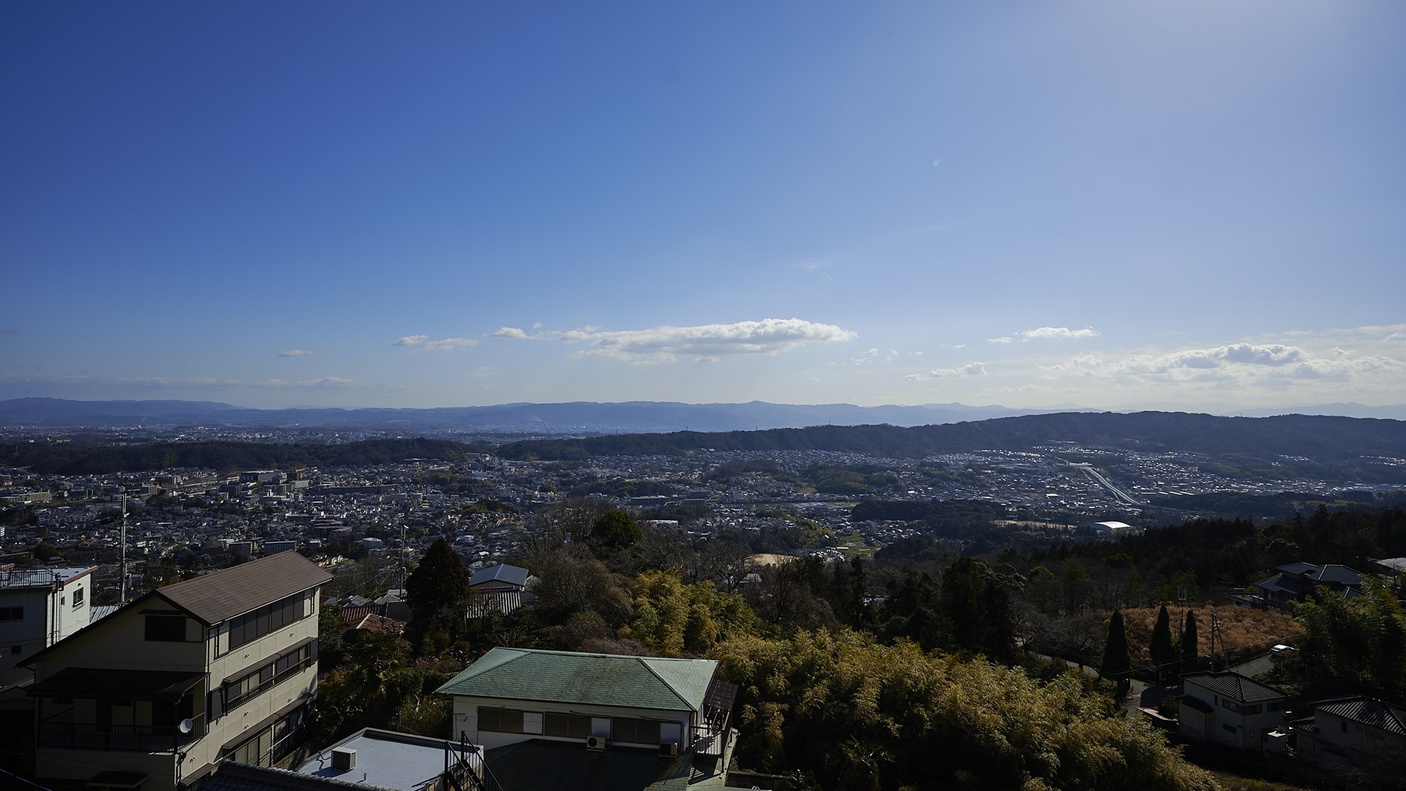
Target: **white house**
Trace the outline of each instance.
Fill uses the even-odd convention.
[[[331,575],[296,553],[281,553],[149,592],[106,618],[22,661],[36,676],[29,694],[36,699],[36,774],[53,786],[85,785],[89,787],[135,791],[173,791],[199,781],[222,758],[263,765],[278,763],[303,739],[305,718],[316,686],[319,588]]]
[[[738,687],[715,678],[717,663],[710,660],[665,658],[494,648],[437,691],[453,696],[453,741],[484,754],[484,774],[489,783],[504,788],[570,788],[584,791],[640,791],[663,788],[681,788],[699,781],[725,786],[735,732],[730,726],[730,713]]]
[[[18,664],[43,649],[73,634],[90,623],[92,615],[92,577],[95,567],[62,567],[16,568],[10,565],[0,569],[0,694],[33,680],[33,673]]]
[[[490,749],[533,739],[603,746],[616,745],[680,751],[705,751],[725,740],[736,686],[713,678],[718,664],[711,660],[647,657],[517,649],[496,647],[437,690],[454,698],[454,739],[464,738]]]
[[[1285,711],[1286,693],[1234,672],[1199,672],[1182,676],[1183,692],[1179,699],[1179,733],[1189,739],[1226,745],[1242,750],[1254,750],[1263,748],[1270,732],[1286,726]]]
[[[1314,714],[1310,719],[1294,722],[1298,757],[1311,763],[1324,766],[1339,764],[1359,765],[1366,759],[1398,756],[1406,752],[1406,710],[1379,700],[1363,696],[1351,696],[1312,703]]]

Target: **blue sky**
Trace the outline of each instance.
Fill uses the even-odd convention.
[[[439,406],[574,401],[948,403],[1219,411],[1341,402],[1406,404],[1406,46],[1406,4],[1389,2],[971,3],[728,2],[483,3],[6,3],[0,9],[0,284],[0,397],[211,399],[246,406]]]

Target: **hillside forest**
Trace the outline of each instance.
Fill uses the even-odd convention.
[[[945,553],[940,539],[906,541],[846,563],[826,563],[812,556],[762,562],[758,556],[796,538],[741,531],[694,542],[679,530],[650,528],[603,500],[579,496],[532,515],[533,539],[514,561],[538,578],[535,603],[508,616],[462,617],[470,602],[469,573],[447,539],[437,540],[406,581],[412,617],[402,637],[348,629],[334,606],[323,611],[322,683],[312,729],[321,744],[366,725],[432,735],[449,732],[449,704],[432,690],[495,645],[717,659],[722,676],[740,686],[734,721],[741,732],[737,765],[767,776],[777,789],[1210,789],[1219,783],[1141,717],[1127,717],[1119,698],[1134,677],[1223,667],[1287,641],[1300,649],[1263,679],[1304,700],[1355,691],[1406,704],[1406,615],[1392,590],[1376,582],[1354,600],[1325,592],[1292,612],[1239,607],[1224,603],[1282,562],[1363,563],[1368,555],[1406,554],[1406,514],[1400,508],[1317,510],[1259,524],[1243,519],[1214,519],[1167,525],[1114,542],[1057,541],[978,557]],[[344,592],[373,593],[357,586],[383,577],[365,568],[338,577]],[[1388,787],[1393,777],[1379,773],[1353,779],[1361,787]]]

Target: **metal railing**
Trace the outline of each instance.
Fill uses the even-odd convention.
[[[196,718],[191,733],[181,733],[179,728],[172,726],[116,725],[99,726],[95,723],[76,723],[72,721],[70,710],[38,723],[37,746],[46,748],[144,752],[172,752],[203,736],[204,727],[203,718]]]

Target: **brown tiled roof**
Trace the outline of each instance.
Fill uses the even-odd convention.
[[[399,635],[404,633],[406,626],[405,622],[375,614],[367,614],[358,622],[354,628],[372,632],[378,634]]]
[[[156,590],[155,594],[189,613],[207,625],[214,625],[257,608],[330,581],[331,575],[316,564],[294,552],[282,552]]]

